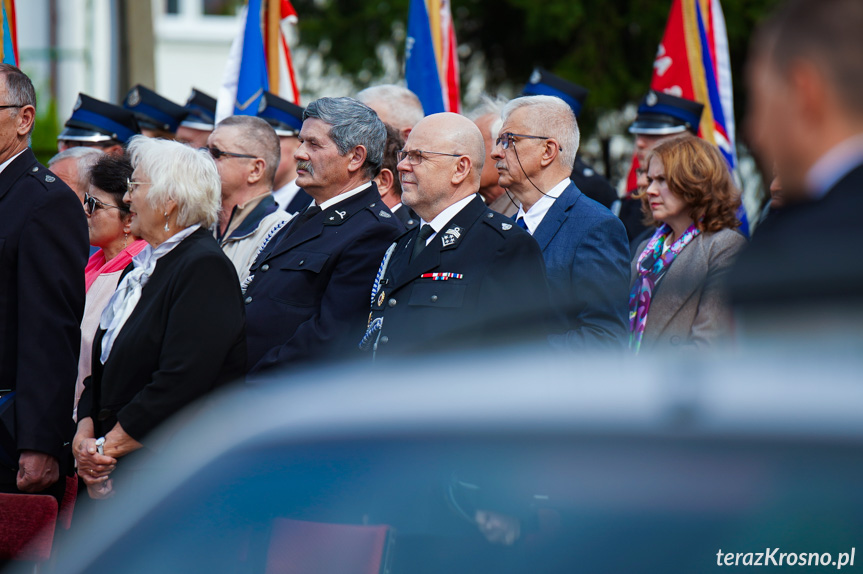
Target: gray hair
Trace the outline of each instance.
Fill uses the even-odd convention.
[[[266,162],[266,168],[265,179],[271,188],[273,186],[280,159],[280,140],[273,127],[263,119],[255,116],[235,115],[226,118],[217,124],[214,131],[222,127],[237,127],[241,129],[240,142],[242,153],[253,154],[262,159]]]
[[[375,176],[380,172],[387,135],[384,123],[370,107],[355,99],[347,97],[331,98],[325,97],[311,102],[306,108],[303,115],[304,120],[311,118],[319,120],[331,126],[329,134],[342,157],[357,146],[362,146],[366,149],[365,172],[370,178]]]
[[[78,174],[78,184],[80,189],[86,191],[89,185],[89,175],[92,167],[105,152],[100,149],[81,146],[77,146],[65,150],[54,155],[48,162],[48,168],[63,160],[70,159],[77,159],[76,165]]]
[[[533,131],[532,135],[543,136],[553,138],[559,142],[561,161],[567,166],[571,168],[574,164],[580,140],[580,134],[575,115],[570,106],[561,99],[553,96],[539,95],[535,96],[525,96],[514,99],[507,103],[502,113],[502,119],[504,124],[512,113],[521,108],[532,108],[535,113],[531,114],[527,120]]]
[[[399,130],[414,127],[424,116],[424,111],[418,96],[407,88],[393,84],[384,84],[366,88],[357,94],[358,100],[372,107],[372,104],[382,104],[386,109],[386,115],[392,126]]]
[[[493,114],[500,116],[509,100],[499,96],[493,98],[487,94],[483,94],[481,97],[480,103],[467,114],[467,117],[473,121],[475,121],[481,117],[486,115]]]
[[[10,101],[1,103],[5,105],[15,105],[23,107],[29,105],[36,108],[37,102],[35,89],[29,77],[18,68],[10,64],[0,64],[0,73],[5,79],[6,90]],[[15,108],[10,110],[15,118],[20,111],[20,108]],[[30,129],[32,130],[35,125],[35,121]]]
[[[193,149],[189,146],[175,141],[150,138],[139,135],[131,138],[127,147],[133,168],[143,170],[149,179],[150,186],[147,198],[152,208],[159,209],[170,199],[176,202],[178,208],[177,223],[184,228],[199,223],[205,227],[210,227],[216,221],[221,204],[221,182],[215,162],[207,151]]]

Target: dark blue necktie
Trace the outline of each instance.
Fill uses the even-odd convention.
[[[411,261],[415,259],[418,255],[426,246],[426,242],[430,236],[434,233],[434,230],[430,224],[424,224],[420,229],[412,252]]]
[[[521,227],[523,229],[529,232],[529,230],[524,220],[524,217],[519,217],[517,220],[517,225]]]

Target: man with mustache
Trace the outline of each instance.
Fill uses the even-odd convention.
[[[386,138],[386,127],[371,108],[351,98],[322,98],[307,105],[299,138],[300,144],[294,156],[297,161],[297,184],[315,200],[269,241],[251,267],[245,293],[249,371],[254,373],[280,366],[295,366],[306,361],[346,359],[354,352],[368,313],[368,287],[388,246],[405,229],[383,202],[373,179],[380,169]]]

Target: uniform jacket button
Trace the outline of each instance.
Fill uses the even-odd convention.
[[[269,266],[268,264],[264,264],[263,266],[262,264],[261,270],[265,272],[269,270]]]
[[[388,343],[388,336],[385,335],[381,337],[380,342],[381,344],[385,344]]]
[[[438,300],[438,296],[436,295],[432,295],[430,299],[432,303],[433,302],[436,302]]]
[[[304,264],[304,260],[302,260],[299,262],[299,266],[305,265]]]
[[[253,300],[254,299],[250,296],[249,296],[244,299],[245,304],[250,304]]]
[[[389,307],[395,307],[397,303],[397,300],[393,298],[390,298],[388,302]]]

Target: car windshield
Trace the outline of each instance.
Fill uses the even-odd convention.
[[[812,553],[817,561],[826,552],[834,559],[857,544],[863,527],[863,461],[857,443],[664,436],[568,436],[539,433],[531,435],[371,438],[292,445],[272,439],[225,453],[182,484],[91,563],[88,572],[388,572],[392,573],[529,572],[704,572],[717,566],[717,553],[763,553],[777,547],[779,553]]]

